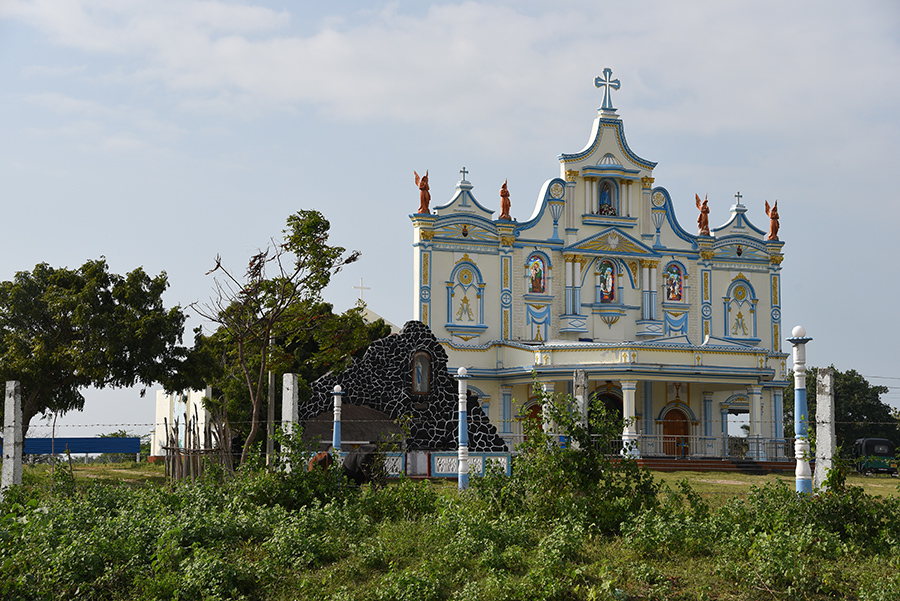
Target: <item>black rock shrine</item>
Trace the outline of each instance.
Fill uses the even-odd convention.
[[[333,411],[333,388],[339,384],[343,389],[342,406],[355,405],[381,412],[393,420],[405,423],[410,435],[405,440],[407,450],[454,451],[458,446],[458,382],[447,370],[447,354],[428,327],[419,321],[408,321],[400,332],[372,343],[361,358],[355,361],[343,372],[326,374],[311,385],[310,401],[299,408],[299,422],[313,426],[314,421],[324,425],[326,414]],[[507,448],[475,397],[470,392],[467,407],[470,452],[507,452]],[[347,426],[343,424],[346,408],[342,416],[342,432]],[[414,377],[418,377],[414,391]]]

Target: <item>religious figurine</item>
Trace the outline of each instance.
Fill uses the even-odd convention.
[[[767,201],[765,201],[765,208],[766,214],[770,219],[769,233],[766,239],[769,240],[778,241],[779,239],[777,235],[779,230],[779,215],[777,209],[777,201],[776,199],[774,206],[770,207]]]
[[[530,265],[530,287],[529,292],[534,293],[544,293],[544,273],[543,264],[540,258],[534,256]]]
[[[696,200],[696,206],[700,213],[697,220],[698,226],[698,234],[708,236],[710,235],[708,220],[709,211],[707,198],[706,195],[703,201],[700,200],[699,195],[695,194]]]
[[[421,177],[414,170],[415,178],[415,182],[420,191],[420,205],[417,213],[422,214],[430,214],[429,205],[431,198],[428,180],[428,171],[426,170],[425,176]]]
[[[508,179],[506,180],[500,189],[501,203],[501,213],[499,217],[500,220],[511,220],[510,211],[511,203],[509,197],[509,192],[507,186]]]

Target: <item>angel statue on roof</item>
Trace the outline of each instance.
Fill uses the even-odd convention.
[[[703,201],[700,200],[699,195],[695,194],[696,202],[696,206],[700,213],[697,220],[699,232],[697,233],[700,235],[709,236],[710,234],[708,219],[709,209],[706,195]]]
[[[777,199],[771,209],[767,201],[765,201],[765,211],[767,216],[769,216],[770,220],[769,232],[766,240],[778,241],[779,239],[777,235],[779,230],[779,215],[777,209]]]
[[[429,205],[431,198],[428,180],[428,172],[426,169],[426,173],[421,179],[417,172],[414,171],[415,177],[415,182],[420,191],[420,205],[417,213],[430,214]]]

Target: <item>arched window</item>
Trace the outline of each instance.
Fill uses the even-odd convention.
[[[665,294],[665,301],[675,302],[679,302],[683,300],[683,275],[680,267],[675,264],[670,264],[665,270],[663,274]]]
[[[546,292],[546,266],[542,257],[536,254],[530,256],[527,263],[528,277],[528,288],[527,292],[533,294]]]
[[[610,303],[615,302],[616,288],[616,270],[612,261],[603,261],[598,265],[596,273],[597,277],[597,288],[600,303]]]

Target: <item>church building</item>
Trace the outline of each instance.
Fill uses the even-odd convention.
[[[620,87],[608,68],[594,82],[605,93],[586,146],[581,151],[559,154],[540,190],[530,219],[512,220],[506,183],[490,201],[477,199],[465,168],[449,201],[431,208],[427,178],[418,178],[421,207],[410,216],[414,230],[414,317],[428,326],[446,351],[451,375],[461,366],[468,368],[469,385],[510,450],[522,438],[522,420],[541,415],[533,389],[534,377],[546,391],[572,394],[584,404],[593,397],[630,419],[622,439],[637,456],[721,457],[728,455],[727,415],[748,414],[750,432],[744,443],[746,457],[770,460],[792,454],[784,445],[782,419],[787,354],[782,351],[780,274],[783,242],[778,239],[778,213],[761,199],[744,200],[736,193],[728,223],[710,229],[706,201],[695,197],[697,226],[683,227],[677,220],[669,192],[653,179],[654,162],[639,156],[626,141],[624,124],[612,104],[610,92]],[[749,214],[769,225],[765,231],[751,223]],[[500,203],[500,212],[486,207]]]

